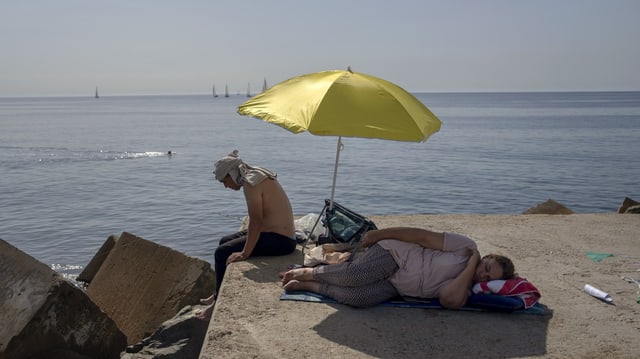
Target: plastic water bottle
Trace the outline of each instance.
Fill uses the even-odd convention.
[[[614,301],[613,300],[609,294],[599,289],[588,284],[585,284],[584,289],[585,292],[591,295],[608,303],[612,303]]]

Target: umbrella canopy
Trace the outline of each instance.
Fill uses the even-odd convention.
[[[307,131],[315,135],[332,135],[336,136],[373,138],[404,141],[426,141],[429,136],[440,129],[441,122],[422,102],[400,87],[388,81],[368,75],[347,70],[331,70],[303,75],[284,81],[257,95],[239,106],[238,113],[258,118],[278,125],[294,133]]]
[[[333,202],[339,155],[342,146],[341,137],[356,137],[419,142],[425,141],[441,128],[441,121],[418,99],[400,87],[388,81],[349,69],[317,72],[296,77],[277,84],[240,105],[238,109],[239,114],[255,117],[280,126],[294,133],[307,131],[315,135],[328,136],[339,136],[331,198]]]

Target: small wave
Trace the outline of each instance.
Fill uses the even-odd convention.
[[[65,279],[72,283],[75,286],[81,289],[84,289],[84,283],[77,281],[77,278],[81,272],[85,268],[81,265],[63,264],[55,263],[50,265],[50,268],[59,274]]]
[[[149,157],[157,157],[168,156],[168,152],[159,152],[148,151],[144,152],[107,152],[109,153],[113,153],[114,155],[115,156],[111,159],[135,159]]]
[[[150,157],[167,156],[168,154],[164,152],[145,152],[146,155]]]
[[[175,152],[145,151],[123,151],[101,150],[72,149],[61,147],[57,148],[53,147],[0,147],[3,151],[2,162],[13,167],[20,167],[21,164],[33,163],[34,161],[41,164],[92,161],[107,161],[129,159],[137,159],[172,156]]]
[[[58,272],[77,271],[79,271],[83,269],[83,265],[77,265],[59,264],[53,263],[55,264],[51,264],[51,269]]]

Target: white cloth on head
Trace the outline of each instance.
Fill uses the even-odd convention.
[[[226,176],[230,175],[234,182],[238,183],[239,176],[239,172],[238,168],[242,161],[238,156],[238,150],[235,150],[231,153],[215,162],[213,172],[217,181],[223,181]]]
[[[276,173],[268,169],[261,167],[248,165],[241,160],[238,155],[238,150],[235,150],[231,153],[215,162],[214,167],[214,173],[215,177],[218,181],[222,181],[228,174],[236,184],[241,185],[246,181],[248,183],[253,186],[258,184],[267,179],[274,179],[278,176]]]

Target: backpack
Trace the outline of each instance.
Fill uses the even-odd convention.
[[[367,218],[333,201],[333,206],[331,206],[331,200],[325,198],[324,216],[322,220],[323,225],[327,228],[326,234],[318,238],[318,244],[329,243],[342,243],[355,244],[360,241],[365,233],[370,230],[377,229],[375,223]]]

